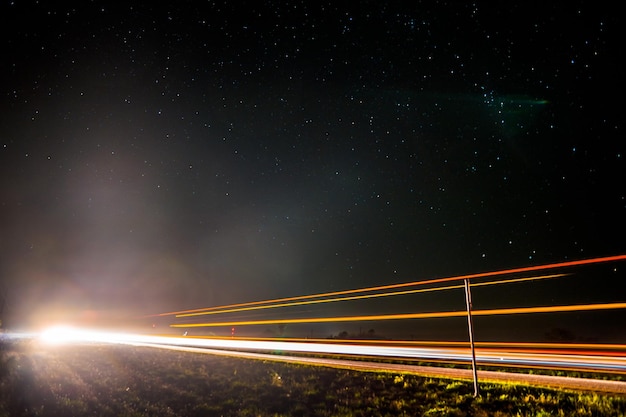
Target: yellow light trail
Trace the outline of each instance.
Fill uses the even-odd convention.
[[[489,277],[519,273],[532,272],[543,270],[594,264],[626,260],[626,254],[611,256],[539,265],[501,270],[448,277],[394,284],[339,291],[273,299],[261,301],[257,301],[218,306],[156,314],[148,317],[177,315],[205,311],[209,311],[226,309],[257,305],[269,304],[334,296],[378,291],[422,285],[435,284],[446,282]]]
[[[280,303],[265,305],[261,305],[233,308],[227,308],[218,310],[179,314],[176,315],[177,318],[239,312],[245,311],[266,309],[316,304],[345,301],[350,301],[375,298],[421,293],[464,288],[464,285],[454,285],[452,286],[438,287],[423,289],[419,289],[380,293],[362,295],[343,297],[302,301],[297,301],[286,303]],[[571,274],[553,274],[548,275],[511,279],[472,284],[473,287],[502,284],[535,280],[554,278],[565,276]]]
[[[371,315],[332,317],[305,318],[293,319],[278,319],[223,322],[171,324],[170,327],[179,328],[214,327],[257,325],[292,324],[366,321],[400,320],[408,319],[465,317],[468,311],[449,311],[447,312],[409,313],[403,314]],[[539,313],[569,312],[578,311],[604,310],[613,309],[626,309],[626,303],[607,303],[603,304],[570,305],[558,306],[524,307],[516,308],[477,310],[472,311],[472,315],[477,316],[505,315]]]

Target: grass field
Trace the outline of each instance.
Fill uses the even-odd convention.
[[[165,351],[153,348],[111,345],[47,346],[32,342],[3,342],[0,366],[0,416],[127,416],[426,416],[626,416],[626,398],[588,393],[577,393],[549,390],[520,385],[481,384],[481,397],[473,399],[471,383],[398,374],[370,373],[213,356],[204,354]]]

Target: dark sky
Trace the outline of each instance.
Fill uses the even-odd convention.
[[[5,310],[17,322],[38,318],[132,315],[401,282],[473,272],[626,253],[626,189],[625,185],[623,23],[616,6],[585,1],[557,2],[347,2],[303,1],[193,2],[17,1],[3,1],[0,10],[0,282],[7,299]]]

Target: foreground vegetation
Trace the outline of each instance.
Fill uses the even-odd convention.
[[[360,372],[168,351],[152,348],[109,345],[43,346],[34,342],[4,343],[0,364],[0,416],[220,416],[534,416],[620,416],[626,414],[626,397],[556,391],[518,385],[483,384],[481,397],[473,399],[471,382],[426,378],[409,375]]]

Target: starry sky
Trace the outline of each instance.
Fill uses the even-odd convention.
[[[615,5],[578,1],[549,3],[413,1],[409,2],[247,1],[106,2],[102,1],[14,1],[1,3],[0,118],[0,285],[6,299],[5,313],[16,323],[48,318],[125,316],[418,280],[442,276],[626,253],[626,210],[622,23]]]

